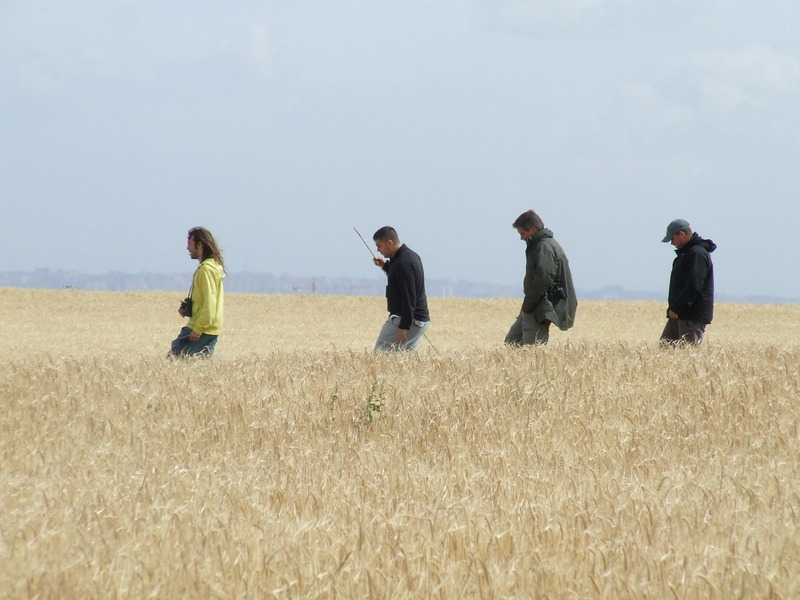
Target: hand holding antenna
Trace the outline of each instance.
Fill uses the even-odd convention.
[[[355,226],[353,228],[370,253],[372,254],[374,264],[382,268],[387,262],[385,258],[380,257],[375,254]]]

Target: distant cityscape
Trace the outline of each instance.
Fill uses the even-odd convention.
[[[111,272],[98,274],[44,268],[31,271],[0,272],[0,287],[12,287],[38,289],[76,289],[96,291],[184,291],[188,289],[191,273],[172,273],[168,274]],[[282,274],[278,276],[268,273],[239,272],[229,274],[224,286],[227,292],[271,294],[318,294],[364,296],[382,296],[385,290],[383,280],[379,278],[319,277],[304,277]],[[427,279],[426,284],[428,295],[434,297],[496,298],[521,297],[521,284],[495,284],[449,279]],[[610,285],[594,290],[578,289],[579,299],[594,300],[665,300],[665,291],[660,292],[627,290],[618,285]],[[782,298],[761,295],[731,296],[717,293],[717,301],[724,302],[767,304],[800,303],[800,299]]]

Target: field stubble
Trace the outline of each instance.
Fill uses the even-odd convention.
[[[0,597],[385,598],[711,598],[800,596],[799,306],[720,305],[703,347],[661,350],[654,341],[663,323],[663,305],[644,302],[582,302],[577,326],[568,333],[553,332],[551,346],[511,351],[500,343],[519,303],[515,300],[431,299],[433,323],[419,356],[372,356],[370,349],[385,314],[379,298],[233,295],[226,297],[226,325],[215,360],[169,362],[162,358],[178,327],[176,294],[0,290],[9,351],[0,371],[0,503]],[[764,324],[781,323],[779,331],[767,331]]]

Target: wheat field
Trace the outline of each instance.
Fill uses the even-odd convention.
[[[373,356],[371,349],[386,313],[382,298],[227,294],[225,326],[213,360],[168,361],[163,357],[182,323],[176,312],[180,294],[0,289],[6,349],[0,372],[0,598],[408,598],[632,598],[799,598],[800,582],[800,305],[721,305],[701,347],[663,350],[656,342],[665,321],[662,302],[581,302],[575,327],[568,332],[553,331],[547,347],[511,349],[501,343],[520,306],[515,299],[431,298],[432,325],[418,355]]]

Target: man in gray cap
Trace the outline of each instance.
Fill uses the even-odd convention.
[[[706,326],[711,323],[713,315],[714,291],[713,266],[710,255],[717,247],[713,241],[704,239],[694,232],[686,220],[676,219],[669,224],[662,242],[671,242],[675,248],[676,256],[673,262],[668,295],[667,323],[660,337],[661,344],[698,344],[702,341]]]

